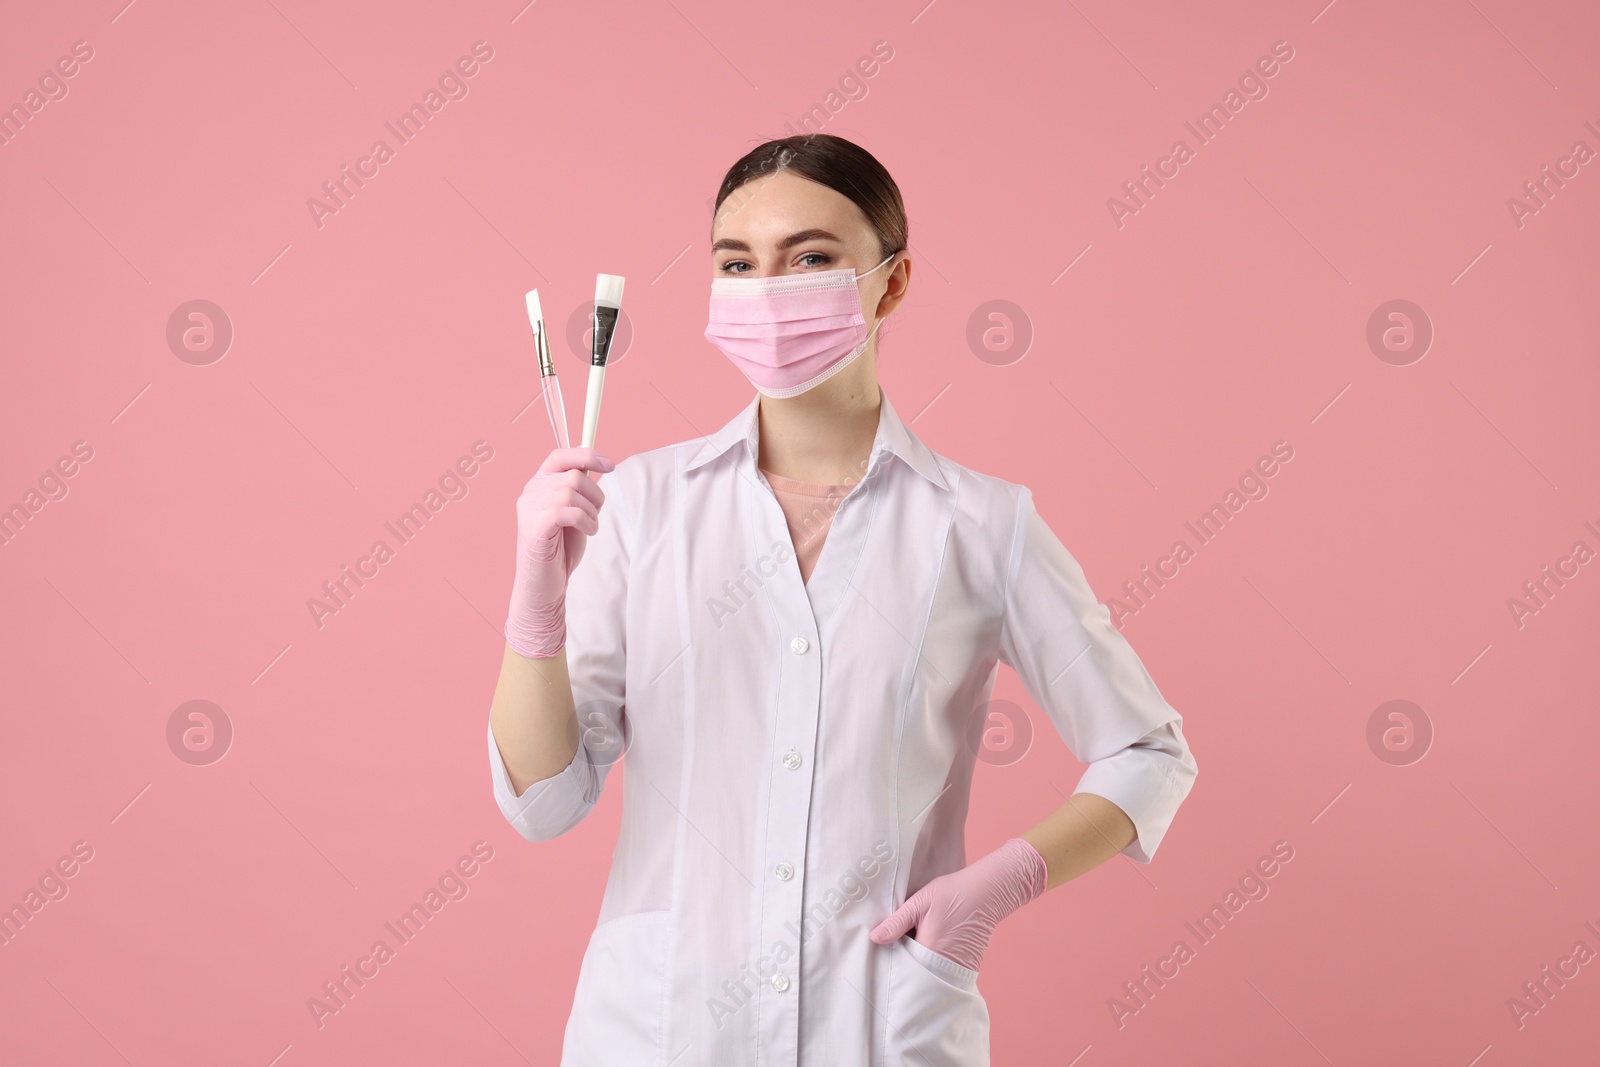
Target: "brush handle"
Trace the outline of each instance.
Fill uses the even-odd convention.
[[[606,368],[602,365],[591,365],[586,398],[582,443],[583,447],[590,448],[594,447],[598,424],[602,391]]]
[[[543,377],[543,391],[545,406],[559,448],[570,448],[569,434],[563,397],[558,378],[554,373]]]

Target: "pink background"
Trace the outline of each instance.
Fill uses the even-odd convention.
[[[1124,629],[1184,721],[1203,773],[1152,866],[1116,859],[1007,919],[983,964],[996,1063],[1581,1064],[1600,1059],[1600,962],[1589,962],[1519,1028],[1506,1002],[1600,927],[1594,772],[1600,568],[1591,563],[1519,627],[1507,602],[1581,540],[1600,550],[1594,352],[1600,164],[1592,162],[1519,228],[1506,202],[1581,140],[1600,149],[1599,13],[1590,3],[1176,4],[744,3],[215,4],[112,1],[10,12],[0,46],[0,103],[18,102],[77,40],[94,54],[0,151],[5,212],[0,507],[18,503],[78,440],[94,455],[0,552],[5,744],[0,750],[0,905],[16,904],[80,840],[94,855],[0,952],[0,1058],[7,1064],[553,1063],[615,837],[621,776],[582,826],[552,843],[524,843],[494,808],[482,740],[511,576],[515,497],[549,447],[521,295],[535,285],[559,334],[600,271],[624,274],[632,343],[609,376],[599,446],[616,458],[720,427],[751,390],[704,340],[710,199],[730,163],[820,102],[879,40],[893,53],[820,128],[861,142],[896,176],[908,204],[915,280],[879,360],[885,391],[930,447],[975,469],[1027,484],[1104,601],[1159,557],[1278,440],[1294,458]],[[1008,671],[995,694],[1023,706],[1037,734],[1020,762],[980,767],[968,849],[985,852],[1058,805],[1080,770]],[[480,839],[494,850],[468,888],[320,1029],[306,1005]],[[454,99],[320,229],[306,205],[480,39],[494,51]],[[494,457],[341,611],[315,625],[306,601],[357,559],[479,439]],[[1120,228],[1108,204],[1280,42],[1294,50],[1250,103]],[[188,700],[213,701],[234,730],[224,759],[192,766],[168,744],[168,719]],[[222,359],[181,361],[167,341],[168,317],[194,298],[220,305],[235,333]],[[1434,731],[1425,758],[1392,766],[1367,741],[1374,710],[1394,699],[1413,701]],[[1435,339],[1394,366],[1367,345],[1368,318],[1396,298],[1420,306]],[[1209,945],[1186,930],[1281,840],[1294,855]],[[1196,956],[1120,1028],[1107,1003],[1182,938]],[[1029,348],[973,349],[968,325],[989,300],[1011,301],[1034,332]],[[561,341],[557,353],[576,427],[582,366]]]

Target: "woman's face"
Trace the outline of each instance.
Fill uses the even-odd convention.
[[[875,234],[861,210],[848,198],[830,188],[786,170],[745,183],[725,198],[713,221],[713,277],[766,277],[850,268],[860,275],[883,261]],[[910,263],[902,254],[900,260],[860,280],[863,307],[872,322],[890,313],[903,297],[909,281]]]

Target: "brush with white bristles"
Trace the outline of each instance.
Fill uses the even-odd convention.
[[[563,397],[550,352],[547,334],[537,289],[527,292],[526,301],[528,316],[533,332],[546,410],[559,448],[569,448],[570,444]]]
[[[619,314],[624,285],[624,277],[598,273],[592,323],[593,329],[591,365],[586,399],[582,446],[593,448],[597,431],[600,406],[607,361]]]

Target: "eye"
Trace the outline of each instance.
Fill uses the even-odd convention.
[[[803,265],[812,267],[825,265],[829,263],[833,262],[833,257],[825,253],[819,252],[809,252],[804,254],[800,257]],[[812,257],[818,257],[814,262],[805,262],[812,259]]]
[[[747,271],[730,269],[736,266],[742,266],[748,268],[749,264],[744,261],[734,260],[726,263],[717,269],[721,272],[731,274],[745,273]]]

